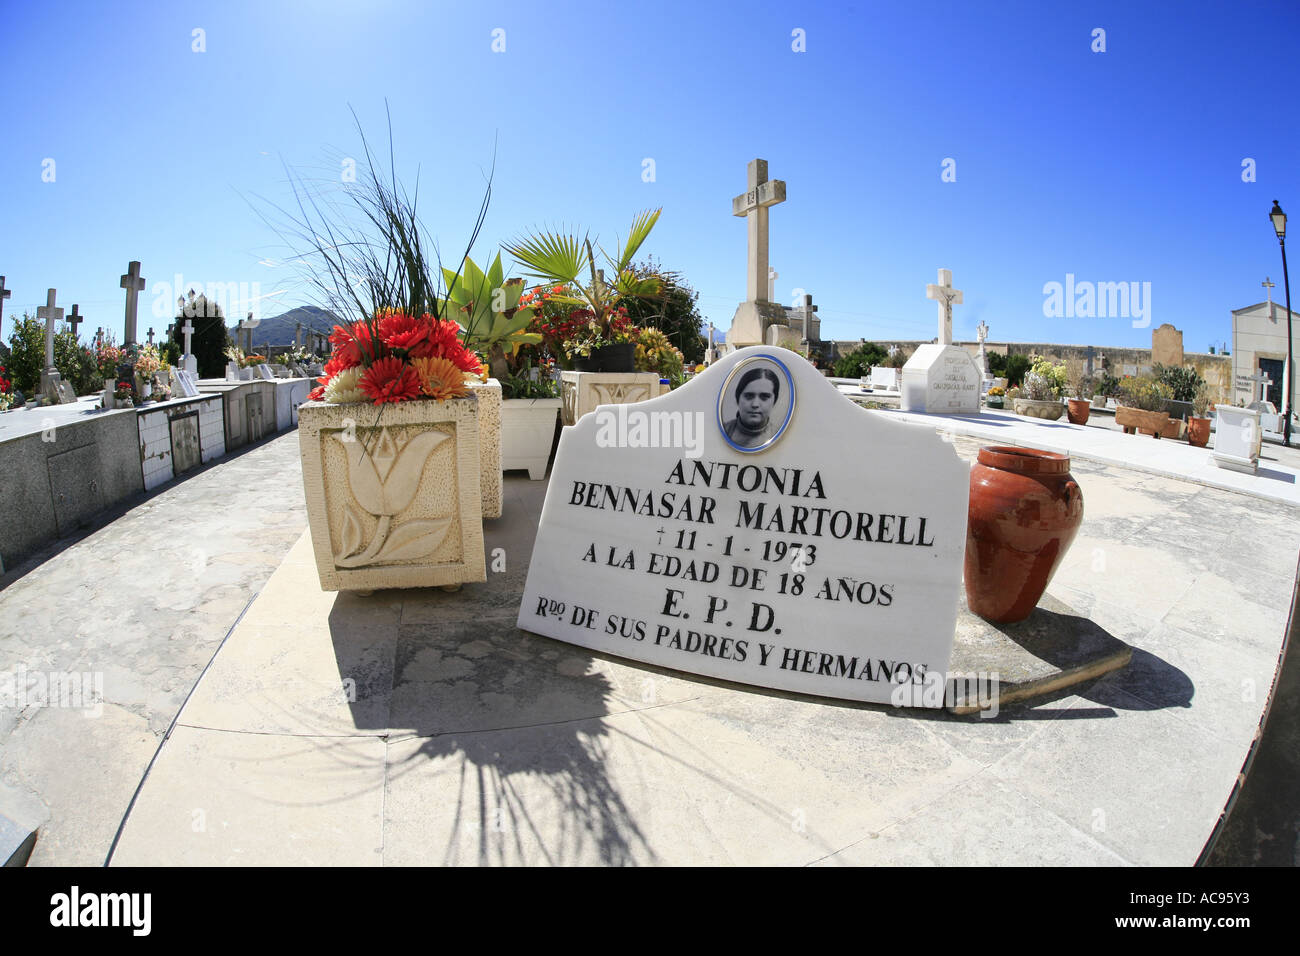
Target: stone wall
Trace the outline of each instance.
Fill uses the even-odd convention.
[[[985,353],[1038,355],[1061,361],[1079,360],[1086,363],[1091,358],[1095,370],[1100,370],[1103,357],[1109,363],[1111,372],[1122,377],[1126,366],[1131,367],[1134,374],[1148,372],[1152,364],[1152,349],[1139,348],[1067,345],[1052,343],[995,342],[989,341],[985,343]],[[1184,352],[1184,365],[1192,365],[1210,386],[1210,401],[1231,403],[1232,360],[1231,355]],[[932,340],[872,340],[883,347],[898,346],[907,354]],[[834,341],[833,345],[836,359],[855,351],[862,343],[858,341]],[[978,355],[979,343],[956,342],[973,355]]]

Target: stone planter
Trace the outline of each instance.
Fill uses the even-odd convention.
[[[1054,421],[1059,419],[1065,411],[1065,405],[1059,400],[1040,401],[1020,398],[1014,400],[1013,407],[1016,414],[1046,420]]]
[[[1169,426],[1170,420],[1167,412],[1161,411],[1148,411],[1122,405],[1117,407],[1115,415],[1116,423],[1121,426],[1126,434],[1133,434],[1137,432],[1150,435],[1159,439]]]
[[[544,479],[556,436],[556,428],[561,406],[560,398],[542,399],[512,399],[503,401],[501,407],[502,470],[527,469],[531,480]]]
[[[486,579],[482,528],[483,492],[480,440],[480,396],[477,389],[471,397],[441,402],[425,400],[386,404],[381,410],[366,404],[305,403],[299,407],[299,438],[308,519],[321,589],[326,591],[449,586]]]
[[[1070,424],[1079,425],[1086,425],[1090,414],[1091,404],[1087,399],[1082,399],[1072,398],[1067,401],[1067,414]]]
[[[1076,535],[1084,513],[1082,492],[1070,474],[1070,457],[1034,449],[1006,446],[981,447],[971,473],[964,579],[968,607],[974,613],[996,623],[1014,623],[1030,616]]]

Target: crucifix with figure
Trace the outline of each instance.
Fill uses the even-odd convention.
[[[123,347],[134,344],[136,340],[138,294],[145,288],[146,280],[140,276],[141,262],[133,260],[129,262],[128,273],[121,276],[120,281],[120,288],[126,290],[125,323]]]
[[[989,331],[987,326],[982,319],[977,328],[977,340],[979,344],[978,361],[982,376],[985,378],[989,378],[989,372],[985,347],[985,342]]]
[[[938,272],[938,284],[927,284],[926,291],[927,298],[938,301],[938,311],[939,345],[952,345],[952,305],[963,304],[963,292],[952,287],[952,275],[950,270],[940,268]]]

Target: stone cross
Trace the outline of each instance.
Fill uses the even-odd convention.
[[[1252,383],[1260,385],[1261,392],[1258,401],[1268,401],[1268,390],[1273,383],[1272,379],[1265,373],[1261,370],[1251,377]],[[1252,396],[1252,401],[1256,400]]]
[[[754,159],[748,163],[747,193],[733,198],[733,216],[747,218],[748,239],[747,300],[755,302],[767,301],[767,289],[764,282],[769,270],[769,252],[768,231],[769,207],[786,201],[786,185],[784,181],[768,179],[768,165],[766,160]]]
[[[803,304],[798,310],[802,318],[802,343],[805,344],[810,341],[809,330],[809,323],[814,313],[818,312],[818,307],[812,303],[812,294],[805,294]]]
[[[129,264],[128,273],[121,276],[120,281],[120,287],[126,291],[124,347],[131,344],[135,343],[137,316],[138,293],[145,288],[146,280],[140,276],[141,262],[132,260]]]
[[[79,314],[79,305],[74,303],[71,312],[68,316],[67,320],[73,332],[74,340],[78,337],[77,326],[84,320],[84,316]]]
[[[1266,276],[1266,279],[1260,284],[1266,288],[1267,298],[1270,314],[1272,310],[1271,295],[1271,289],[1276,285],[1271,282],[1269,277]]]
[[[184,355],[188,357],[191,353],[191,340],[194,329],[191,321],[187,319],[184,326],[180,330],[184,338]]]
[[[45,364],[47,371],[54,369],[54,329],[55,323],[63,319],[64,310],[55,306],[56,296],[56,289],[50,288],[47,292],[47,304],[37,308],[37,317],[46,319],[45,340]]]
[[[11,298],[12,292],[5,287],[5,276],[0,276],[0,331],[2,331],[3,303],[5,299]]]
[[[989,329],[982,319],[980,323],[977,327],[977,338],[979,345],[978,357],[982,378],[988,378],[988,367],[985,347],[985,343]]]
[[[148,332],[147,336],[148,344],[152,347],[155,333],[151,326]]]
[[[938,269],[938,284],[927,284],[926,291],[927,298],[938,301],[939,345],[952,345],[952,304],[963,304],[963,292],[952,287],[951,271],[947,269]]]

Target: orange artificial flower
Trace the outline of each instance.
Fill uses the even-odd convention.
[[[458,398],[468,396],[470,391],[464,380],[464,374],[454,361],[443,358],[417,358],[411,362],[419,378],[420,388],[424,395],[434,398],[440,401],[451,398]]]

